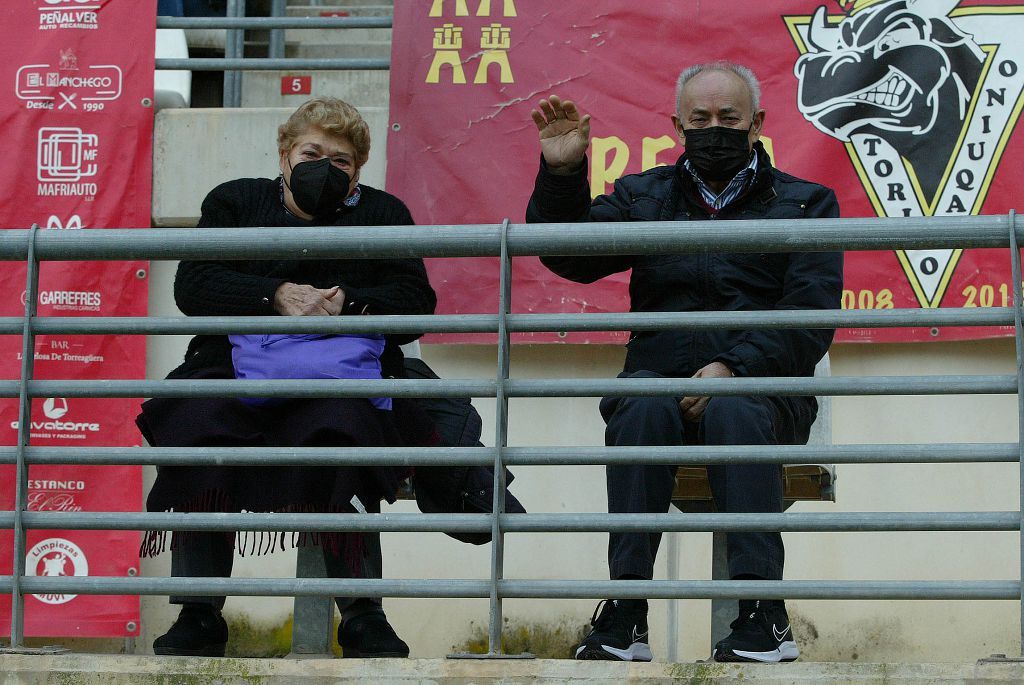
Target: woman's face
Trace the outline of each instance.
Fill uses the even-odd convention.
[[[290,150],[280,150],[279,168],[286,182],[286,195],[290,201],[290,185],[292,168],[299,163],[329,158],[334,166],[346,172],[351,179],[349,193],[353,192],[358,182],[359,169],[356,165],[356,150],[350,141],[344,137],[331,136],[318,127],[310,126],[307,131],[298,137]]]

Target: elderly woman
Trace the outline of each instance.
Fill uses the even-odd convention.
[[[199,227],[289,227],[402,225],[414,223],[406,205],[390,194],[359,183],[360,170],[369,157],[369,128],[355,108],[335,98],[318,98],[302,104],[278,130],[280,178],[242,178],[218,186],[204,199]],[[182,261],[174,285],[177,306],[188,316],[432,314],[436,300],[420,259],[310,259],[299,260]],[[431,421],[415,403],[399,398],[296,399],[259,402],[231,398],[151,399],[144,404],[137,423],[151,446],[229,446],[400,446],[433,444],[436,440]],[[210,512],[267,511],[316,512],[378,511],[381,498],[393,501],[404,471],[386,467],[226,467],[213,465],[161,468],[146,503],[149,511]],[[239,552],[260,554],[284,547],[286,543],[321,543],[330,577],[380,577],[380,550],[378,534],[336,533],[303,536],[249,533],[236,536]],[[220,613],[225,597],[171,596],[170,602],[184,605],[171,629],[153,643],[156,654],[219,656],[224,652],[228,629]],[[407,657],[409,648],[390,627],[378,598],[336,598],[343,619],[337,635],[345,657]],[[244,377],[237,365],[253,354],[244,341],[258,336],[199,336],[190,341],[184,362],[167,376],[178,380]],[[236,534],[232,533],[177,532],[172,541],[172,576],[230,576]],[[364,377],[402,377],[403,357],[399,346],[418,336],[389,335],[355,339],[382,346],[370,354],[371,366],[379,354],[379,372]],[[317,336],[288,336],[294,361],[313,359],[323,351],[304,352]],[[164,546],[165,534],[153,532],[144,544],[143,554],[157,554]]]

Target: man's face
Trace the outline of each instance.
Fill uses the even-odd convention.
[[[719,126],[738,129],[749,130],[749,142],[751,146],[759,139],[765,116],[764,110],[753,111],[751,94],[745,81],[730,71],[711,70],[699,73],[687,82],[681,94],[677,114],[671,117],[681,143],[686,146],[685,129]]]

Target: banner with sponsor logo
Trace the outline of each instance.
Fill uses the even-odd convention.
[[[779,169],[835,188],[845,217],[957,216],[1006,213],[1023,205],[1017,176],[1024,167],[1024,135],[1016,130],[1024,101],[1024,3],[1005,0],[795,0],[754,3],[702,3],[656,0],[640,3],[592,0],[539,3],[520,0],[427,0],[395,5],[387,189],[405,200],[419,224],[522,222],[538,164],[540,145],[529,113],[540,98],[555,93],[594,117],[588,170],[593,194],[608,192],[617,177],[675,161],[683,150],[671,125],[677,75],[688,65],[724,59],[751,66],[762,83],[766,119],[762,139]],[[955,249],[848,253],[843,298],[844,308],[987,307],[1013,303],[1008,251]],[[514,312],[611,312],[628,310],[627,273],[587,285],[574,284],[552,275],[534,258],[514,261]],[[496,311],[498,278],[494,259],[432,261],[428,263],[442,314]],[[839,330],[838,341],[923,341],[1007,335],[1009,328]],[[519,341],[609,342],[623,340],[625,334],[520,335]],[[448,340],[483,341],[494,336],[460,335]]]
[[[0,9],[6,39],[0,47],[0,119],[7,141],[0,169],[7,191],[0,195],[0,228],[23,228],[35,224],[48,231],[149,227],[151,204],[155,0],[7,0]],[[142,262],[48,262],[41,265],[38,298],[38,316],[142,316],[147,312],[148,263]],[[90,447],[139,446],[141,439],[134,425],[139,400],[54,397],[33,400],[30,433],[33,446]],[[139,573],[139,532],[30,530],[24,572],[36,576],[84,575],[125,577]],[[29,511],[141,511],[141,467],[34,466],[29,469]],[[145,378],[145,338],[138,336],[45,335],[36,337],[33,374],[38,380],[135,379]],[[26,598],[26,634],[30,636],[122,637],[139,635],[139,597],[33,595]],[[23,316],[26,297],[26,265],[6,263],[0,271],[0,316]],[[22,339],[16,336],[0,336],[0,378],[17,379],[21,373]],[[0,399],[0,444],[15,445],[18,433],[17,401]],[[15,468],[0,465],[0,510],[13,510]],[[0,531],[0,576],[12,573],[12,532]],[[0,594],[0,635],[9,635],[11,596]]]

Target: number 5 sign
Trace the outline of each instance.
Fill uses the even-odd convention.
[[[304,76],[285,76],[281,78],[281,95],[307,95],[311,94],[311,76],[308,75]]]

